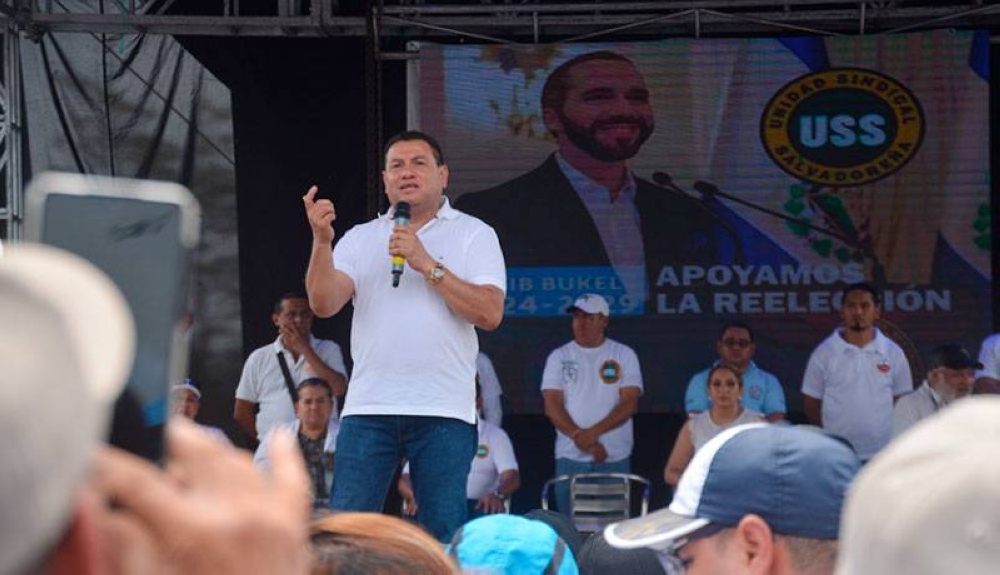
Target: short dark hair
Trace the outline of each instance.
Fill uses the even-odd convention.
[[[718,339],[720,341],[722,340],[727,330],[733,328],[742,329],[748,331],[749,338],[752,343],[755,341],[755,336],[751,327],[745,322],[741,320],[730,320],[723,324],[723,325],[719,332]]]
[[[423,141],[431,148],[434,158],[439,167],[446,164],[441,146],[435,138],[423,132],[415,130],[407,130],[398,133],[390,138],[383,147],[383,167],[387,166],[387,155],[390,148],[395,144],[402,141]]]
[[[868,293],[872,296],[874,304],[877,306],[881,306],[881,300],[879,292],[873,284],[866,282],[858,282],[847,285],[840,294],[842,295],[841,304],[842,305],[848,294],[855,291],[863,291]]]
[[[332,400],[334,396],[333,391],[328,382],[324,379],[316,377],[311,377],[299,382],[296,388],[297,393],[307,387],[323,388],[327,393],[328,397]]]
[[[559,65],[547,78],[542,88],[541,103],[542,109],[561,109],[565,101],[569,86],[569,74],[573,67],[586,62],[600,60],[625,62],[634,67],[634,63],[628,58],[618,53],[607,50],[603,50],[579,55]]]
[[[275,301],[273,311],[274,314],[280,314],[282,305],[286,300],[301,299],[308,301],[308,296],[304,292],[298,291],[290,291],[284,293]]]

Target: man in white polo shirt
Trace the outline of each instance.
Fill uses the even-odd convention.
[[[302,380],[315,377],[326,381],[335,395],[343,395],[346,390],[346,371],[340,348],[335,342],[314,337],[311,332],[314,316],[304,293],[290,292],[281,296],[275,304],[271,319],[279,332],[276,340],[252,352],[246,360],[235,395],[234,418],[243,430],[252,437],[261,439],[276,425],[295,419],[293,391]],[[255,416],[254,409],[259,406],[259,411]]]
[[[635,352],[627,346],[605,337],[610,313],[608,302],[598,294],[584,294],[577,299],[571,308],[574,340],[551,352],[546,362],[541,385],[546,415],[557,430],[555,449],[556,475],[568,475],[593,472],[630,472],[630,458],[633,445],[632,416],[638,411],[638,403],[643,387],[640,365]],[[556,499],[560,511],[569,512],[568,488],[564,483],[556,486]]]
[[[842,291],[841,314],[843,324],[814,350],[808,362],[802,384],[803,406],[809,422],[847,440],[853,447],[862,461],[867,461],[891,440],[893,426],[893,406],[896,399],[913,389],[913,384],[909,364],[902,349],[874,326],[880,312],[880,297],[872,285],[862,282],[849,285]]]
[[[450,175],[440,147],[432,137],[419,132],[404,132],[390,139],[386,146],[383,179],[391,211],[346,232],[333,250],[335,209],[330,199],[316,199],[317,187],[312,187],[303,198],[314,239],[306,281],[312,307],[323,318],[339,312],[348,301],[353,301],[352,348],[355,364],[343,412],[336,454],[334,484],[330,505],[333,510],[380,511],[401,457],[408,458],[419,507],[417,520],[441,541],[447,541],[466,518],[465,485],[476,446],[475,380],[478,340],[475,328],[494,330],[502,320],[506,277],[503,257],[495,232],[480,220],[453,209],[443,194]],[[390,273],[391,255],[406,263],[396,286]],[[396,217],[404,202],[410,210],[410,218]]]

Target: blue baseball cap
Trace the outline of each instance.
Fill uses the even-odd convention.
[[[669,508],[611,525],[604,532],[609,543],[620,548],[650,547],[667,551],[682,545],[700,530],[712,527],[735,527],[746,514],[757,514],[778,534],[825,540],[837,540],[844,498],[850,484],[860,467],[859,459],[849,446],[816,428],[759,423],[739,426],[726,430],[705,444],[695,455],[681,478]]]
[[[465,570],[487,569],[499,575],[578,575],[579,571],[571,549],[548,524],[519,516],[503,514],[495,514],[481,517],[468,522],[456,532],[449,547],[449,552]]]

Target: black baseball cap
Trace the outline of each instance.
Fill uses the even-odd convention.
[[[948,343],[936,347],[931,353],[929,358],[928,369],[934,369],[938,367],[944,367],[952,369],[965,369],[969,368],[982,369],[984,365],[977,360],[962,346],[956,343]]]

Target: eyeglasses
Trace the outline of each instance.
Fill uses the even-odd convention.
[[[701,539],[713,536],[729,528],[729,526],[714,524],[709,524],[684,537],[676,539],[666,546],[659,549],[653,548],[662,568],[667,575],[683,575],[687,570],[690,563],[690,559],[683,559],[678,555],[678,551],[688,544]]]
[[[726,338],[722,342],[725,346],[730,347],[748,348],[753,342],[748,339]]]

